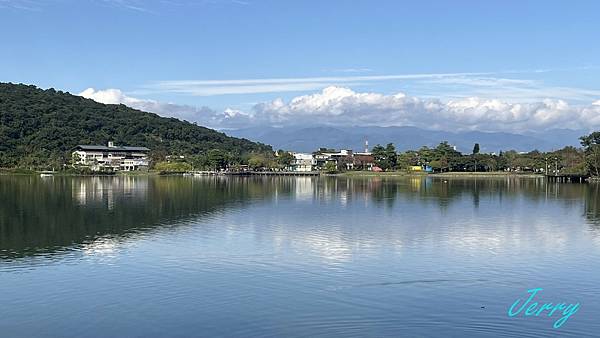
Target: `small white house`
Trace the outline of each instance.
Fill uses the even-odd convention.
[[[313,170],[313,156],[312,154],[302,153],[293,153],[294,158],[294,162],[292,164],[292,169],[293,171],[302,172],[309,172]]]

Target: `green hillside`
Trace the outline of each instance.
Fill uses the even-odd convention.
[[[164,118],[152,113],[143,112],[121,105],[107,105],[53,89],[43,90],[34,86],[0,83],[0,167],[30,167],[59,166],[70,158],[70,149],[79,144],[105,144],[108,140],[120,145],[143,146],[151,148],[153,157],[160,157],[169,154],[199,154],[212,149],[220,149],[236,157],[252,152],[270,152],[272,147],[244,139],[234,138],[213,130],[173,118]]]

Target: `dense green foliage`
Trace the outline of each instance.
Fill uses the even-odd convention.
[[[338,167],[335,163],[331,162],[327,162],[325,165],[324,171],[329,174],[334,174],[338,172]]]
[[[381,145],[377,145],[373,148],[372,152],[375,162],[375,164],[384,170],[395,169],[397,166],[397,155],[395,147],[391,142],[385,148]]]
[[[584,136],[580,138],[582,146],[584,147],[585,155],[585,164],[587,169],[592,175],[596,176],[600,176],[600,132],[594,132],[589,135]]]
[[[295,159],[294,155],[292,153],[284,151],[285,150],[278,150],[277,154],[278,154],[277,158],[276,159],[277,164],[282,168],[288,168],[294,163]]]
[[[272,152],[270,146],[228,136],[219,132],[187,122],[137,110],[121,105],[107,105],[67,93],[52,89],[42,90],[34,86],[0,83],[0,167],[59,168],[70,159],[70,150],[78,144],[94,144],[103,145],[112,140],[119,145],[150,147],[153,159],[157,161],[170,154],[192,155],[203,154],[213,149],[218,149],[233,158],[243,158],[244,154],[255,152]]]
[[[189,171],[193,169],[191,165],[188,163],[181,161],[183,162],[168,162],[164,161],[166,162],[159,162],[155,164],[154,168],[159,171],[161,172],[168,173],[183,173]]]
[[[394,152],[393,145],[389,145],[385,148],[379,145],[373,148],[373,154],[377,164],[386,170],[403,170],[411,166],[428,165],[436,172],[445,172],[449,171],[458,172],[503,171],[573,174],[584,174],[589,173],[596,175],[600,168],[600,132],[596,138],[584,137],[587,143],[583,143],[585,150],[569,146],[550,152],[541,152],[536,150],[525,153],[520,153],[513,150],[494,154],[479,153],[479,144],[475,145],[472,154],[462,154],[446,142],[442,142],[436,148],[423,147],[418,150],[411,150],[397,154],[395,163],[389,160]]]

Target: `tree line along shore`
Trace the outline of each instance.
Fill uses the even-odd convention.
[[[529,152],[503,151],[497,153],[481,153],[479,144],[474,144],[472,152],[465,154],[460,152],[445,141],[434,147],[424,146],[417,150],[398,152],[393,144],[375,146],[370,153],[373,160],[373,167],[367,168],[358,166],[349,171],[345,157],[340,157],[335,162],[327,162],[317,170],[325,174],[343,174],[351,176],[383,175],[388,176],[430,174],[465,177],[470,176],[517,175],[575,175],[600,177],[600,132],[594,132],[581,137],[581,147],[568,146],[558,150],[545,152],[534,150]],[[250,152],[241,156],[235,156],[224,150],[214,149],[198,154],[183,154],[177,155],[151,154],[152,159],[151,164],[147,171],[127,174],[132,175],[171,174],[197,171],[218,172],[262,171],[281,172],[289,171],[295,160],[294,153],[282,150],[274,152],[270,151]],[[78,168],[67,162],[54,170],[66,175],[97,174],[114,174],[110,172],[100,172],[94,173],[84,168]],[[0,169],[1,174],[29,174],[51,169],[46,166],[25,168],[19,167]],[[317,154],[333,150],[324,148],[312,154]]]

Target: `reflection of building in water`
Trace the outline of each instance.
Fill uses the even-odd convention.
[[[411,191],[417,192],[418,191],[421,189],[422,178],[418,177],[410,177],[409,180]]]
[[[148,185],[148,179],[136,177],[93,177],[89,178],[74,179],[72,185],[72,198],[81,205],[102,204],[108,209],[112,210],[121,198],[132,199],[144,199],[147,197]]]
[[[310,177],[299,177],[295,179],[295,198],[298,200],[309,200],[313,198],[314,186],[314,179]]]

